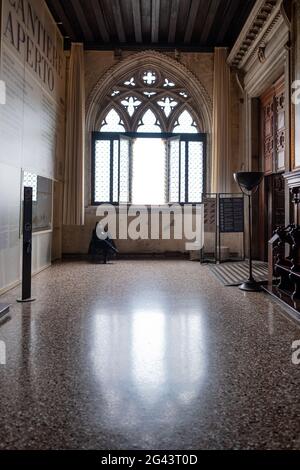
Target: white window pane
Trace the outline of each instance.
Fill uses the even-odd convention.
[[[157,78],[155,73],[151,71],[146,71],[148,72],[144,72],[143,77],[143,81],[148,85],[152,85],[156,82]]]
[[[120,141],[120,199],[119,203],[126,203],[130,202],[130,183],[129,179],[130,177],[129,172],[130,166],[129,168],[130,158],[130,143],[129,139],[125,138],[121,138]]]
[[[169,117],[172,112],[172,111],[178,104],[178,102],[174,100],[175,99],[168,97],[166,97],[161,100],[157,102],[158,104],[164,112],[167,118]]]
[[[101,140],[103,141],[96,141],[95,146],[95,191],[94,198],[96,202],[110,202],[110,141]]]
[[[136,98],[137,97],[130,96],[121,101],[121,104],[124,106],[128,113],[130,117],[132,117],[136,110],[141,104],[141,101]]]
[[[189,202],[200,202],[202,198],[203,188],[203,142],[189,142],[188,147],[188,165],[189,169],[188,196]]]
[[[133,204],[163,204],[166,202],[165,197],[165,185],[166,163],[166,158],[165,143],[162,139],[148,138],[150,139],[139,138],[134,142],[133,151],[133,170],[132,193],[132,200]]]
[[[118,113],[113,109],[111,110],[110,110],[102,124],[100,131],[103,132],[125,132],[125,129],[120,117]]]
[[[186,110],[179,116],[179,117],[177,122],[174,127],[173,132],[176,133],[198,133],[198,130],[196,125],[190,113]]]
[[[175,83],[166,78],[165,77],[164,84],[163,86],[166,87],[171,87],[169,88],[175,87]]]
[[[180,160],[180,143],[179,139],[177,140],[170,140],[170,149],[169,172],[169,202],[179,202],[179,180],[180,172],[179,174]]]
[[[119,198],[119,141],[114,139],[113,144],[113,202],[118,202]]]
[[[131,78],[125,81],[124,83],[126,86],[130,86],[135,87],[136,83],[135,85],[135,81],[134,77],[131,77]]]
[[[143,117],[138,127],[138,132],[147,132],[160,133],[161,131],[160,123],[159,122],[152,110],[147,110],[143,116]]]
[[[186,202],[186,156],[186,144],[185,142],[181,142],[181,161],[180,172],[181,176],[180,193],[180,202],[184,203],[185,202]]]

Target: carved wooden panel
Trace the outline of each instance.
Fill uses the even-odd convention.
[[[263,114],[263,130],[264,166],[264,170],[267,175],[273,173],[274,151],[274,97],[273,93],[268,91],[261,99],[262,100]]]
[[[261,98],[263,117],[263,124],[264,162],[264,168],[266,175],[281,172],[285,170],[286,131],[285,126],[285,96],[284,77],[281,77]]]
[[[276,153],[276,159],[275,163],[276,171],[285,171],[285,155],[286,143],[285,114],[285,97],[284,80],[280,79],[275,85],[275,110],[276,114],[275,125],[275,131]]]

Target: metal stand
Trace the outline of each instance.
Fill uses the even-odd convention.
[[[259,283],[257,283],[253,277],[252,262],[252,228],[251,205],[251,199],[253,194],[257,191],[260,184],[264,176],[264,172],[239,172],[234,174],[234,178],[243,193],[248,196],[249,206],[249,220],[248,218],[249,226],[249,277],[247,281],[242,284],[239,288],[241,290],[251,292],[260,292],[262,289]]]
[[[249,207],[249,279],[240,286],[239,287],[240,290],[251,292],[260,292],[262,289],[260,285],[255,280],[253,276],[252,257],[252,231],[251,204],[251,197],[252,197],[249,193],[248,197]]]
[[[31,297],[31,281],[32,259],[32,187],[24,187],[23,219],[23,246],[22,269],[22,298],[17,300],[18,303],[28,303],[37,300]]]

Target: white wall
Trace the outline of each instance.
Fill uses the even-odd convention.
[[[22,8],[17,9],[19,2],[2,0],[1,21],[1,48],[0,79],[6,83],[6,103],[0,105],[0,292],[20,281],[21,265],[20,212],[22,168],[42,176],[53,179],[61,179],[63,170],[64,136],[65,61],[62,38],[43,0],[24,0],[24,18]],[[51,263],[51,232],[33,235],[33,273],[38,271]],[[49,39],[43,42],[43,35],[39,35],[39,31],[45,30]],[[29,21],[32,16],[35,20],[34,25]]]

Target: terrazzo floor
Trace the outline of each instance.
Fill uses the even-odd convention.
[[[73,261],[55,265],[34,278],[33,293],[37,299],[36,303],[20,305],[15,302],[20,289],[12,290],[0,299],[12,303],[9,317],[0,322],[0,340],[6,343],[6,365],[0,365],[0,449],[7,449],[261,449],[300,449],[300,367],[292,364],[292,342],[300,339],[299,324],[293,320],[265,293],[244,293],[235,288],[223,287],[206,266],[184,260],[120,261],[105,266]]]

